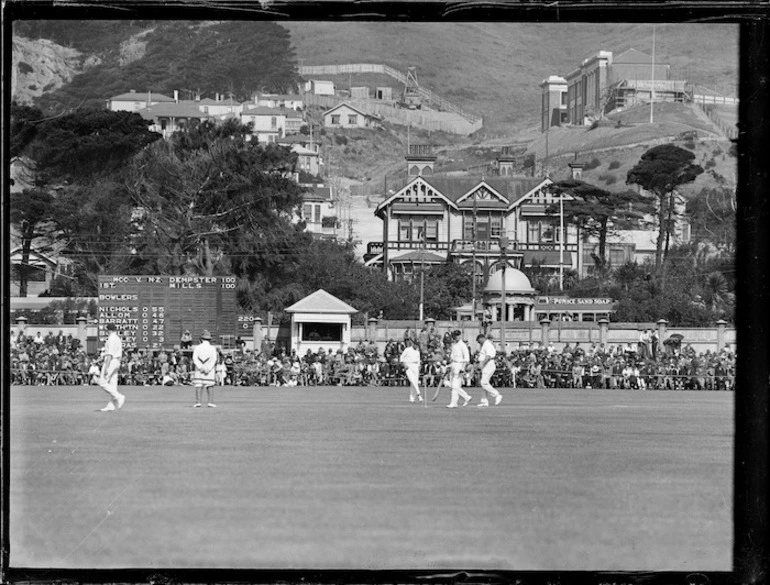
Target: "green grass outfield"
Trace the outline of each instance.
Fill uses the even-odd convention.
[[[732,552],[733,393],[721,392],[678,392],[582,390],[506,390],[500,407],[447,409],[448,390],[427,406],[408,404],[406,388],[218,388],[216,409],[192,409],[193,388],[128,387],[126,407],[115,413],[98,412],[107,397],[97,386],[83,387],[15,387],[11,389],[10,563],[12,567],[167,568],[197,567],[284,568],[730,571]],[[481,389],[470,389],[476,404]]]

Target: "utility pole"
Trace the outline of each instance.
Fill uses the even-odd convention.
[[[507,253],[508,239],[505,235],[499,238],[499,243],[501,250],[501,258],[503,262],[502,273],[502,288],[501,292],[502,296],[501,303],[501,349],[504,355],[507,356],[506,343],[506,331],[507,309],[507,296],[506,285],[507,263]]]
[[[566,235],[564,225],[563,192],[560,191],[559,195],[560,209],[560,244],[561,242],[560,251],[559,278],[559,285],[560,291],[563,291],[564,265],[564,256]]]
[[[653,123],[654,100],[655,94],[654,90],[655,68],[655,25],[653,24],[652,51],[652,63],[651,74],[650,97],[650,123]]]
[[[477,199],[474,194],[473,218],[472,231],[473,238],[472,243],[472,313],[471,320],[475,322],[476,316],[476,249],[477,243],[476,232],[477,210]]]
[[[423,322],[424,318],[424,264],[426,245],[425,234],[423,233],[420,256],[421,264],[420,287],[419,319],[420,322]]]

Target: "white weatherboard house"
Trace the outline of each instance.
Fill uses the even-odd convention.
[[[320,289],[285,309],[291,316],[291,348],[296,350],[299,355],[306,353],[308,349],[316,353],[320,348],[346,351],[350,344],[351,336],[351,316],[359,311],[322,289]]]

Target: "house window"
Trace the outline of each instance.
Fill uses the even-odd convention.
[[[414,216],[410,218],[399,219],[399,240],[409,242],[420,242],[424,239],[433,242],[438,241],[439,223],[439,219],[435,217]]]
[[[331,118],[331,124],[334,125],[339,125],[340,123],[340,115],[332,115]]]
[[[321,205],[316,205],[315,208],[315,222],[321,222]]]
[[[271,128],[273,128],[273,129],[277,128],[277,118],[273,116],[272,118],[271,116]]]
[[[625,254],[623,248],[618,248],[616,249],[611,249],[609,261],[611,266],[618,267],[625,263]]]
[[[399,219],[399,241],[412,241],[411,221],[409,220]]]
[[[359,117],[356,115],[349,115],[348,118],[348,124],[351,125],[357,125],[358,123],[357,118]]]
[[[463,240],[474,240],[474,231],[473,216],[468,216],[470,217],[465,217],[464,221],[463,230]]]
[[[426,222],[425,232],[425,236],[427,241],[437,241],[438,237],[438,219],[428,219]]]
[[[541,222],[541,237],[540,241],[546,243],[553,243],[555,240],[555,233],[554,226],[546,222]]]
[[[308,221],[311,221],[312,216],[313,206],[307,203],[303,205],[303,218]]]
[[[528,221],[528,242],[537,243],[540,239],[540,235],[539,222],[535,221]]]
[[[502,234],[502,217],[498,215],[496,216],[491,216],[490,234],[492,238],[499,238]]]

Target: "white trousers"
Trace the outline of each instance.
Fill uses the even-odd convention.
[[[462,387],[462,383],[464,376],[464,364],[453,362],[450,367],[451,395],[450,406],[457,406],[459,397],[462,397],[465,401],[469,401],[471,397]]]
[[[496,365],[494,361],[490,360],[482,368],[480,384],[481,388],[490,396],[494,398],[499,395],[499,392],[493,388],[490,381],[496,369]]]
[[[120,361],[118,360],[112,359],[108,366],[105,376],[100,376],[98,380],[98,385],[113,398],[117,399],[120,395],[117,389],[118,385],[118,371],[120,367]]]
[[[415,367],[408,366],[406,369],[406,376],[410,384],[410,399],[416,399],[416,397],[420,395],[419,384],[419,366],[413,366]]]

